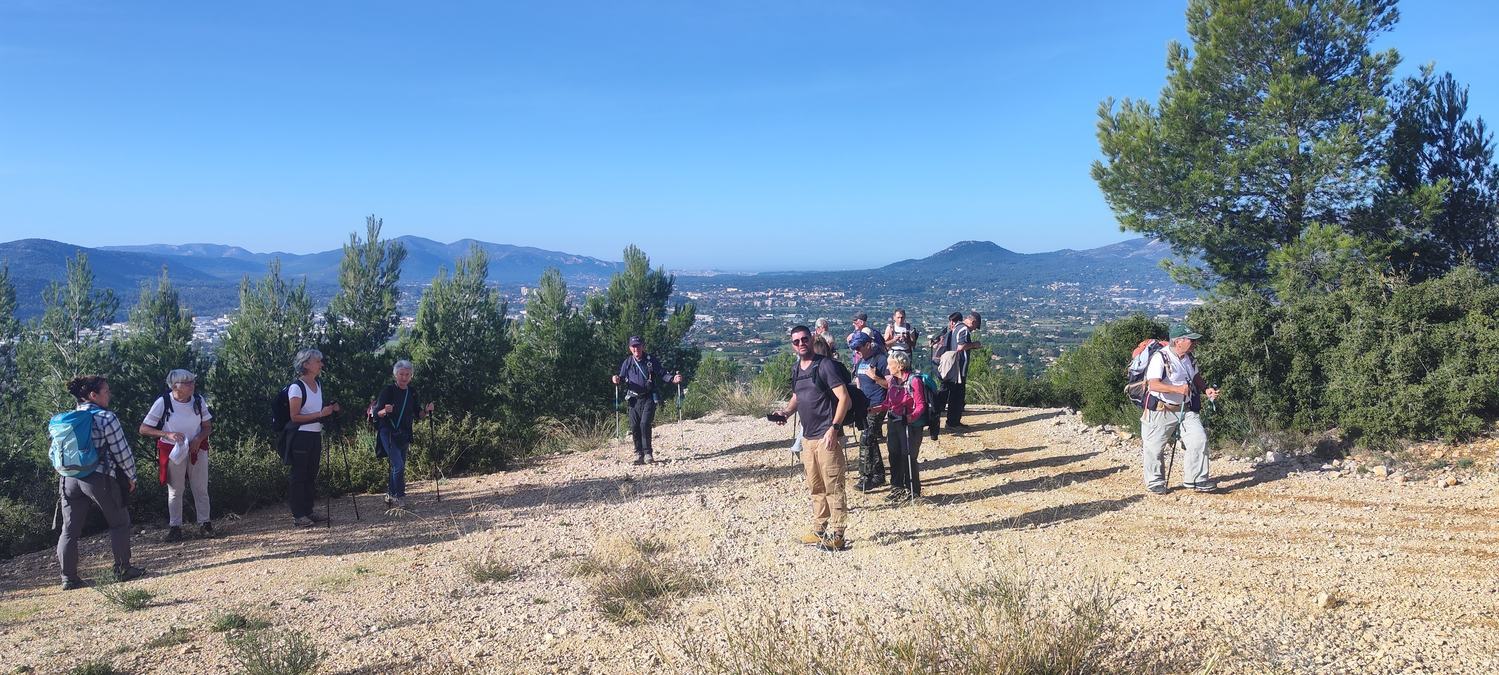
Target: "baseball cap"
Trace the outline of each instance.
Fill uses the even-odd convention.
[[[632,347],[637,346],[643,346],[644,344],[643,338],[639,336],[631,336],[628,340],[628,346]]]
[[[1171,325],[1169,332],[1170,339],[1174,340],[1180,338],[1185,338],[1193,340],[1200,340],[1204,338],[1200,333],[1192,329],[1183,323],[1176,323]]]

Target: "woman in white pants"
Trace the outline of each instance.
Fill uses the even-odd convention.
[[[170,372],[166,381],[170,392],[156,399],[139,428],[139,434],[157,439],[160,481],[167,486],[167,494],[170,530],[164,541],[173,542],[182,540],[183,502],[182,495],[185,482],[191,484],[197,521],[204,537],[213,535],[208,490],[208,439],[211,433],[212,414],[202,395],[196,391],[196,376],[187,370],[177,369]]]

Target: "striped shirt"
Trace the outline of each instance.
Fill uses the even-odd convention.
[[[94,443],[101,457],[100,470],[104,475],[110,475],[112,471],[111,467],[119,467],[130,481],[136,481],[136,468],[132,449],[126,441],[122,426],[115,414],[92,403],[78,404],[77,410],[88,410],[92,412],[93,425],[92,432]]]

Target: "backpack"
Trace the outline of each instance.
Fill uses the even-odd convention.
[[[866,426],[869,404],[867,396],[858,387],[851,384],[853,380],[851,373],[845,365],[835,359],[833,363],[850,397],[850,408],[845,421],[852,421],[858,429]],[[821,378],[818,361],[829,357],[818,356],[814,358],[811,377],[816,387],[826,395],[832,395],[832,387]],[[799,362],[794,361],[791,368],[791,376],[789,382],[794,393],[796,375],[799,368]]]
[[[951,337],[950,332],[950,328],[946,328],[933,338],[930,344],[932,353],[931,362],[933,366],[940,366],[942,356],[949,351],[948,344]]]
[[[924,412],[922,418],[916,422],[917,425],[935,430],[939,424],[939,420],[936,399],[936,384],[929,375],[921,371],[913,371],[910,378],[919,378],[923,386],[923,398]],[[913,395],[912,389],[909,378],[905,386],[907,393]]]
[[[66,477],[83,478],[92,474],[101,462],[101,457],[92,440],[94,410],[89,409],[59,412],[49,419],[48,430],[50,441],[49,457],[53,467],[59,474]]]
[[[159,397],[163,405],[163,412],[159,420],[158,424],[153,427],[157,430],[162,430],[165,426],[174,406],[172,404],[170,396],[170,390],[164,390]],[[193,407],[195,413],[201,417],[203,416],[206,406],[202,395],[195,391],[191,400]]]
[[[1126,370],[1127,380],[1124,390],[1130,401],[1143,410],[1148,408],[1148,401],[1151,395],[1146,386],[1145,374],[1153,356],[1170,343],[1165,341],[1153,339],[1147,339],[1142,341],[1132,350],[1130,362]]]
[[[301,398],[305,401],[307,396],[306,385],[299,379],[292,384],[280,389],[270,397],[271,419],[271,431],[275,441],[274,447],[284,460],[289,461],[291,440],[298,425],[294,425],[291,420],[290,400],[289,391],[292,385],[298,387],[301,392]]]

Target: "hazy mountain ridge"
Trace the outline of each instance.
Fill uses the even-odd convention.
[[[989,286],[1042,290],[1059,282],[1106,288],[1116,285],[1157,288],[1175,287],[1158,262],[1172,256],[1168,246],[1141,238],[1092,249],[1025,254],[1011,251],[989,241],[962,241],[924,258],[903,260],[872,269],[679,276],[680,291],[725,288],[846,287],[868,292],[898,295]],[[194,313],[207,316],[227,313],[236,307],[239,280],[264,276],[270,261],[280,259],[284,276],[306,279],[315,297],[325,301],[336,288],[342,248],[308,254],[258,253],[234,246],[206,243],[174,245],[158,244],[89,248],[39,238],[0,243],[0,262],[7,263],[20,300],[22,318],[41,313],[41,293],[48,283],[66,279],[66,261],[82,251],[88,254],[99,287],[113,289],[122,299],[122,314],[135,301],[142,283],[153,281],[165,267]],[[476,243],[490,255],[490,282],[507,285],[533,285],[547,267],[558,267],[571,285],[602,285],[622,264],[569,253],[468,239],[445,243],[415,236],[396,237],[408,249],[402,272],[403,286],[424,286],[443,268],[448,269]]]

